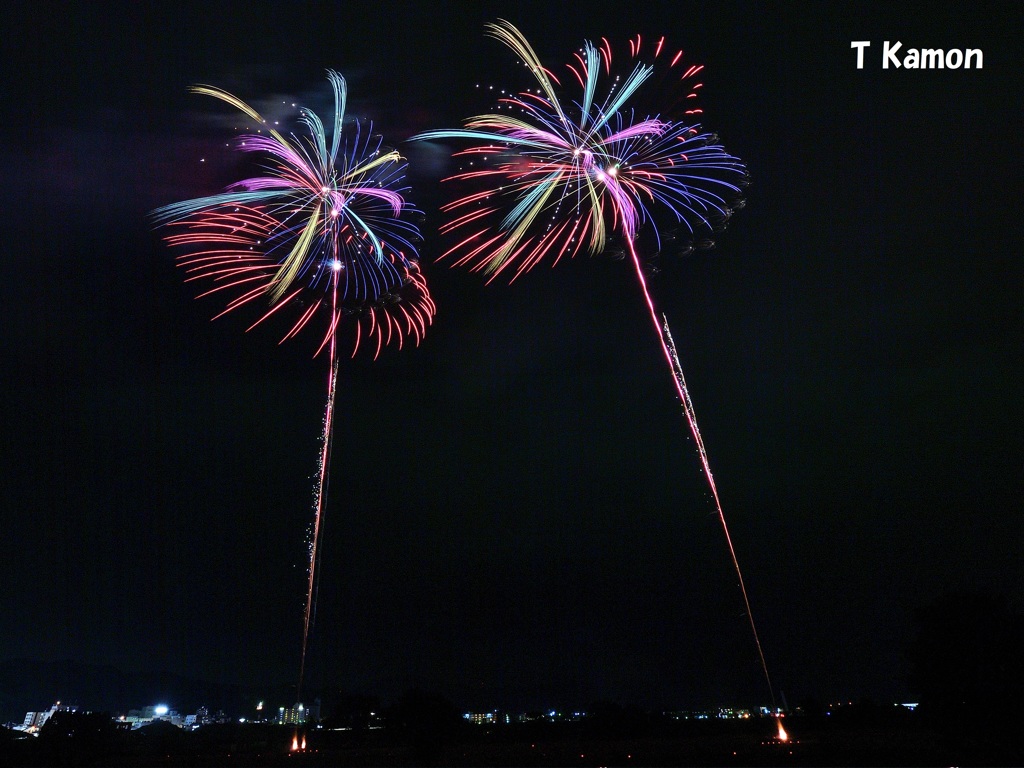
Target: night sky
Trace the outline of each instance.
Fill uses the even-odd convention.
[[[194,82],[221,86],[258,106],[294,100],[328,113],[327,67],[349,79],[350,113],[365,117],[410,159],[411,198],[425,212],[423,263],[439,312],[421,347],[343,362],[316,625],[310,649],[310,684],[391,698],[414,686],[438,691],[469,708],[585,707],[599,698],[654,707],[770,704],[724,538],[692,442],[628,262],[598,256],[536,269],[509,287],[437,262],[447,153],[403,140],[419,130],[454,126],[491,105],[477,85],[517,88],[529,83],[509,51],[484,35],[484,24],[502,16],[519,26],[549,66],[560,66],[585,39],[663,34],[704,65],[703,121],[751,170],[747,202],[712,250],[660,261],[652,292],[672,326],[776,688],[794,705],[803,698],[904,700],[913,611],[951,590],[979,589],[1005,596],[1020,611],[1024,440],[1019,36],[1024,14],[1001,4],[670,3],[319,3],[17,4],[5,11],[0,359],[3,534],[0,538],[0,659],[75,660],[139,671],[258,685],[294,681],[298,671],[310,502],[328,367],[311,337],[278,348],[274,331],[243,332],[246,318],[209,321],[220,305],[195,299],[146,215],[157,206],[218,191],[245,167],[225,144],[234,134],[230,107],[186,91]],[[982,48],[983,70],[882,70],[883,41],[924,48]],[[852,40],[872,41],[859,71]]]

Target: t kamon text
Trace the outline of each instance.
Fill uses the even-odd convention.
[[[927,69],[983,69],[983,51],[978,48],[958,49],[902,48],[902,42],[884,41],[882,49],[882,68]],[[852,41],[851,48],[856,49],[856,61],[857,69],[864,69],[865,49],[871,46],[871,41]]]

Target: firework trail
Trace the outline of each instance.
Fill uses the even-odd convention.
[[[567,90],[555,72],[545,67],[522,33],[507,21],[487,25],[487,33],[508,46],[531,73],[534,87],[517,93],[503,91],[493,112],[468,118],[464,128],[431,130],[413,137],[418,140],[468,140],[472,144],[454,155],[465,159],[467,167],[447,179],[471,189],[442,208],[450,217],[440,230],[458,240],[442,257],[488,275],[488,282],[503,274],[513,281],[544,260],[556,262],[584,251],[598,255],[618,234],[626,243],[647,307],[692,432],[726,538],[773,704],[774,693],[743,580],[667,322],[660,322],[647,286],[636,245],[644,224],[656,252],[667,242],[655,224],[655,213],[694,238],[702,231],[721,231],[732,214],[748,175],[742,162],[725,151],[715,134],[704,132],[697,121],[702,111],[692,104],[702,84],[695,78],[704,67],[683,64],[683,52],[667,48],[664,37],[647,43],[638,35],[629,41],[630,68],[624,76],[613,75],[613,47],[603,37],[598,45],[587,42],[577,51],[561,76],[577,95],[564,100],[559,94]],[[684,115],[682,122],[663,117],[658,110],[645,110],[639,100],[652,92],[661,99],[660,108]],[[677,103],[664,102],[665,93],[680,95]]]
[[[192,92],[212,96],[236,108],[259,126],[257,132],[236,138],[237,149],[260,156],[264,173],[232,184],[221,193],[164,206],[152,212],[155,223],[166,228],[165,241],[178,252],[176,262],[186,271],[186,281],[200,281],[208,286],[199,296],[226,295],[227,305],[214,319],[246,307],[263,306],[248,331],[270,319],[290,315],[280,344],[319,322],[323,334],[314,356],[328,349],[329,373],[309,545],[309,564],[298,691],[300,698],[314,610],[323,513],[327,493],[339,364],[338,337],[343,327],[351,329],[352,356],[367,346],[376,358],[384,346],[410,338],[419,344],[436,310],[417,261],[418,227],[408,218],[418,212],[404,199],[404,159],[372,133],[372,125],[344,119],[348,88],[342,75],[328,70],[335,108],[329,132],[314,111],[301,108],[298,120],[304,134],[286,136],[271,127],[255,109],[226,91],[206,85],[193,86]]]
[[[774,693],[767,665],[751,608],[748,594],[726,521],[697,421],[695,412],[686,383],[667,319],[663,314],[662,317],[664,334],[661,339],[663,348],[666,352],[672,369],[676,388],[685,412],[715,504],[717,512],[734,566],[757,651],[773,701],[773,710],[775,706]]]

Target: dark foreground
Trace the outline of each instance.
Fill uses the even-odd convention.
[[[111,730],[98,719],[73,731],[36,738],[18,738],[6,731],[0,744],[0,766],[391,766],[424,765],[481,766],[589,766],[593,765],[644,766],[886,766],[1019,765],[1024,763],[1024,752],[1012,738],[989,734],[981,736],[930,727],[909,715],[842,722],[824,717],[790,717],[784,721],[792,736],[786,743],[775,737],[774,721],[766,718],[747,721],[651,721],[624,723],[541,723],[499,726],[452,725],[447,727],[361,730],[308,730],[305,751],[290,751],[295,732],[290,727],[261,724],[226,724],[186,732],[162,722],[135,732]]]

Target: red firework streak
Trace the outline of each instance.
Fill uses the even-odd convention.
[[[660,323],[647,287],[642,268],[631,240],[628,245],[637,276],[651,320],[657,332],[663,353],[673,375],[673,380],[697,448],[701,463],[714,500],[716,510],[736,573],[743,600],[760,661],[775,709],[774,691],[759,636],[753,616],[745,583],[726,520],[697,421],[694,409],[666,316],[662,314]]]

